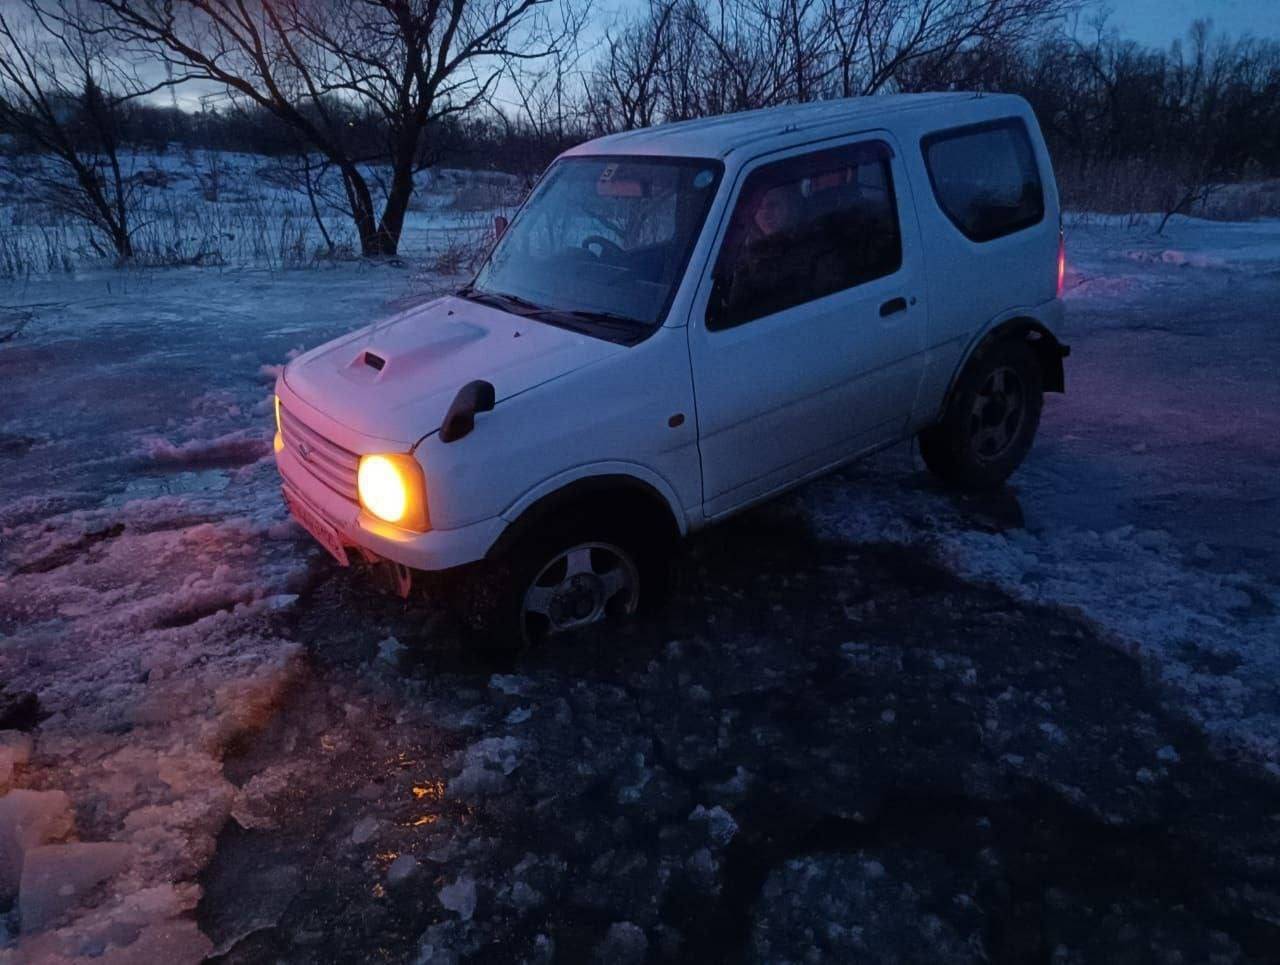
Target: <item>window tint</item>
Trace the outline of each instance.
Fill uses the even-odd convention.
[[[710,330],[729,328],[895,272],[901,264],[901,240],[889,161],[892,153],[884,142],[870,142],[771,163],[752,172],[744,183],[716,265],[706,324]]]
[[[953,223],[970,239],[981,242],[995,239],[1038,223],[1044,215],[1043,191],[1033,149],[1024,124],[1017,118],[929,135],[923,142],[925,159],[936,200]]]

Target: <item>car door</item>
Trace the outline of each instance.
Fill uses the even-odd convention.
[[[688,331],[695,389],[705,515],[717,517],[904,433],[922,373],[926,312],[914,201],[902,162],[889,133],[880,131],[766,155],[743,167],[694,303]]]

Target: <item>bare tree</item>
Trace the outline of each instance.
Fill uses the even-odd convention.
[[[147,86],[107,38],[89,29],[86,6],[78,0],[22,0],[20,5],[0,9],[0,129],[13,132],[46,157],[48,163],[37,166],[33,179],[39,198],[89,224],[122,260],[133,257],[136,202],[141,185],[125,169],[120,150],[125,111],[131,102],[164,86],[169,80]]]
[[[332,164],[339,175],[364,255],[395,255],[417,172],[430,162],[425,136],[432,125],[477,106],[495,85],[507,60],[545,57],[577,33],[584,10],[579,0],[513,0],[97,0],[101,30],[142,50],[155,52],[184,74],[221,84],[236,97],[262,108],[292,128]],[[390,169],[380,213],[376,211],[368,165],[384,165]]]
[[[954,60],[983,48],[995,49],[1020,44],[1049,19],[1073,6],[1074,0],[651,0],[644,13],[608,38],[585,93],[587,112],[597,129],[624,129],[653,123],[830,97],[866,95],[889,89],[925,86]]]
[[[605,131],[629,130],[652,125],[660,118],[663,59],[669,54],[671,32],[679,0],[651,0],[646,17],[627,25],[620,33],[606,35],[603,51],[586,90],[586,112],[597,129]]]
[[[1075,0],[823,0],[823,26],[832,38],[835,53],[833,67],[833,93],[839,96],[867,95],[894,87],[901,75],[918,62],[942,64],[979,45],[1014,47],[1050,21],[1077,6]]]

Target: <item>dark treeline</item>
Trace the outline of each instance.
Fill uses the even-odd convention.
[[[1067,204],[1118,211],[1178,211],[1203,198],[1220,183],[1280,176],[1280,42],[1215,37],[1207,23],[1198,22],[1167,50],[1153,50],[1101,31],[1088,39],[1058,33],[1023,47],[1003,50],[976,49],[941,65],[924,64],[901,78],[904,90],[944,87],[1013,92],[1025,96],[1034,108],[1051,149]]]
[[[151,153],[233,151],[290,159],[307,149],[304,142],[263,108],[224,106],[195,111],[167,105],[134,103],[121,113],[120,129],[123,142]],[[440,165],[465,168],[490,168],[516,174],[535,173],[564,148],[589,135],[585,129],[570,123],[562,136],[549,136],[523,123],[506,121],[491,110],[478,110],[469,116],[443,119],[428,126],[420,159],[424,167]],[[354,143],[377,143],[385,134],[385,123],[376,116],[362,115],[349,108],[345,134]],[[32,146],[15,139],[15,147],[26,150]],[[71,103],[67,110],[79,109]]]

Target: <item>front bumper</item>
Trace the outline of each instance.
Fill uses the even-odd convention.
[[[277,466],[284,484],[305,502],[310,509],[336,530],[343,545],[373,556],[399,563],[412,569],[430,571],[448,569],[483,559],[506,525],[500,516],[459,528],[418,533],[409,532],[377,519],[315,479],[288,447],[276,453]]]

